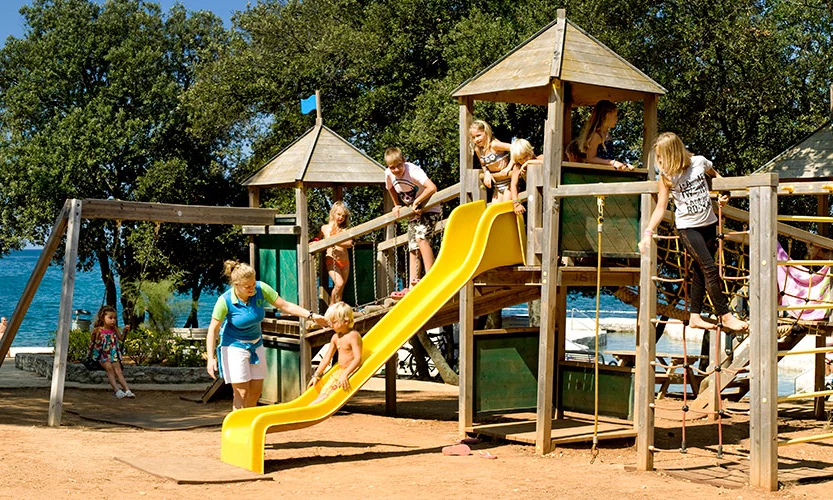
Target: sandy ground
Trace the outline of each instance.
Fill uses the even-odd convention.
[[[173,457],[185,464],[198,459],[220,460],[220,427],[178,431],[151,431],[85,420],[69,411],[95,415],[148,414],[175,417],[221,417],[230,405],[226,400],[204,406],[179,399],[196,393],[137,391],[138,399],[116,401],[107,390],[66,389],[62,428],[46,428],[49,388],[0,388],[0,475],[3,479],[0,498],[231,498],[281,497],[296,498],[610,498],[706,498],[833,498],[833,482],[787,483],[778,492],[766,493],[744,486],[734,490],[686,481],[663,471],[639,472],[631,470],[637,459],[633,438],[601,442],[599,458],[592,465],[588,444],[563,446],[546,456],[536,456],[534,447],[487,440],[475,445],[471,456],[443,456],[441,449],[457,440],[456,395],[445,392],[399,392],[398,418],[384,417],[384,393],[362,391],[346,408],[331,419],[315,427],[267,436],[266,459],[267,481],[226,484],[183,485],[154,476],[117,461],[115,457]],[[657,454],[656,465],[659,469],[691,468],[715,465],[716,427],[702,422],[688,428],[689,455],[673,452]],[[781,456],[783,466],[833,467],[833,448],[828,444],[806,444],[784,449]],[[742,454],[748,453],[748,426],[744,416],[734,416],[724,429],[726,457],[743,464]],[[793,436],[819,433],[830,424],[812,421],[806,411],[796,410],[781,419],[781,427]],[[657,447],[679,448],[679,422],[658,422]],[[498,456],[495,461],[479,457],[481,450]]]

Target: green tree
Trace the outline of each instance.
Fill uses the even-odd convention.
[[[190,132],[191,124],[180,97],[193,83],[196,65],[215,57],[228,40],[220,18],[205,12],[188,14],[178,5],[165,17],[156,3],[133,0],[113,0],[101,5],[91,0],[38,0],[21,9],[28,30],[21,39],[9,38],[0,54],[0,210],[4,230],[0,238],[0,252],[20,247],[22,241],[42,242],[65,198],[92,198],[224,205],[241,201],[242,189],[229,189],[227,157],[233,154],[233,145],[224,137],[196,136]],[[187,230],[178,238],[163,239],[153,234],[157,255],[142,251],[149,234],[148,225],[114,221],[86,221],[82,229],[79,260],[87,268],[98,262],[107,290],[106,302],[113,304],[117,301],[114,274],[126,283],[146,279],[160,280],[179,272],[199,276],[197,288],[221,286],[217,279],[207,279],[205,261],[218,258],[217,252],[203,252],[167,270],[150,262],[160,255],[175,255],[188,251]],[[241,249],[239,239],[229,238],[233,243],[219,253],[233,255]],[[127,315],[133,308],[129,296],[120,297]]]

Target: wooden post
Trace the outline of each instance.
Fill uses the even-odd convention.
[[[552,193],[560,184],[562,157],[564,90],[560,80],[552,79],[549,93],[547,115],[544,129],[543,190],[543,224],[541,278],[541,312],[538,354],[538,380],[536,422],[536,453],[541,454],[550,453],[552,446],[553,389],[554,379],[553,371],[556,347],[555,336],[556,317],[566,311],[559,311],[555,307],[558,303],[558,266],[560,199],[556,199]],[[562,41],[566,22],[560,9],[558,23],[562,32]],[[560,51],[560,45],[555,51]]]
[[[322,125],[323,123],[322,109],[321,105],[320,90],[315,90],[316,106],[316,125]]]
[[[567,328],[566,323],[567,297],[568,287],[558,287],[556,296],[557,304],[555,310],[559,312],[556,317],[556,327],[555,331],[556,337],[556,354],[554,363],[555,377],[554,383],[555,387],[555,398],[554,405],[556,419],[563,419],[564,415],[561,387],[562,387],[560,367],[561,361],[565,359],[566,349],[566,334]]]
[[[458,429],[461,436],[473,426],[474,408],[473,392],[474,380],[474,284],[470,280],[460,291],[459,355],[459,372]]]
[[[635,416],[634,424],[637,432],[637,469],[645,471],[653,470],[653,454],[655,414],[652,406],[655,396],[655,372],[652,363],[656,353],[656,326],[652,320],[656,319],[657,291],[653,277],[657,270],[657,252],[656,245],[652,244],[650,250],[640,256],[640,271],[639,304],[637,328],[637,345],[635,375],[635,392],[634,396]],[[647,227],[656,204],[656,196],[651,194],[642,194],[640,210],[641,211],[640,236]],[[653,169],[649,166],[649,172]]]
[[[61,423],[63,399],[66,371],[72,307],[73,302],[79,239],[81,223],[82,204],[80,200],[72,199],[69,204],[68,224],[61,296],[59,309],[58,328],[56,335],[56,342],[52,375],[50,402],[48,417],[48,426],[53,427],[59,427]]]
[[[749,337],[750,347],[750,485],[770,491],[776,491],[778,487],[777,406],[777,306],[776,249],[777,195],[778,175],[773,173],[768,176],[768,185],[751,186],[749,191],[750,205],[750,333]]]
[[[256,244],[255,243],[255,235],[249,235],[249,263],[253,268],[257,269],[258,262],[257,257],[258,257]],[[249,207],[256,208],[260,208],[260,191],[258,187],[248,187],[249,201]]]
[[[651,160],[653,154],[652,147],[657,135],[657,128],[658,96],[654,94],[648,94],[643,102],[643,149],[642,158],[643,164],[648,170],[648,180],[655,180],[655,172]]]
[[[825,358],[825,353],[819,353],[814,356],[814,391],[820,391],[825,390],[824,383],[826,367]],[[826,414],[825,407],[826,397],[814,398],[814,415],[817,420],[826,420]],[[815,348],[822,348],[826,347],[826,336],[820,335],[815,335]]]
[[[306,188],[300,181],[296,187],[296,213],[297,217],[296,224],[301,228],[297,247],[298,279],[298,291],[299,305],[309,310],[317,312],[317,304],[313,305],[314,286],[311,281],[311,275],[309,248],[308,205]],[[304,391],[311,376],[311,348],[307,339],[307,318],[299,318],[300,345],[299,349],[300,379],[300,391]]]
[[[655,372],[651,363],[655,359],[656,341],[656,327],[652,320],[656,318],[657,295],[655,283],[652,278],[657,269],[657,256],[656,245],[651,245],[651,249],[640,257],[640,281],[637,329],[637,348],[635,382],[635,410],[634,423],[637,433],[637,469],[646,471],[653,470],[653,454],[655,414],[652,406],[655,395]],[[657,115],[658,99],[656,95],[651,94],[646,96],[643,102],[643,165],[648,169],[648,179],[653,180],[655,176],[652,160],[653,156],[652,145],[657,133]],[[649,194],[642,194],[640,204],[640,238],[649,221],[656,204],[656,197]]]
[[[459,134],[460,154],[459,159],[460,167],[460,189],[461,187],[460,202],[461,205],[477,199],[476,194],[471,191],[470,187],[472,180],[477,178],[478,173],[474,169],[473,160],[471,150],[470,130],[473,119],[473,99],[470,97],[464,97],[459,99]]]
[[[461,436],[472,427],[474,418],[473,401],[474,372],[473,368],[474,356],[474,283],[470,281],[459,291],[459,386],[458,409],[458,429]],[[463,204],[480,199],[480,190],[473,190],[471,186],[477,183],[477,172],[474,168],[470,144],[471,140],[470,133],[471,124],[473,120],[473,99],[469,97],[459,98],[460,192],[460,203]]]
[[[56,220],[29,279],[11,316],[5,332],[0,342],[0,367],[3,362],[9,351],[11,345],[46,271],[67,227],[67,215],[71,209],[70,200],[67,200],[61,210]]]
[[[395,286],[394,278],[397,270],[392,269],[395,262],[394,253],[398,250],[394,247],[384,252],[377,252],[377,281],[376,286],[378,295],[384,296],[388,294],[388,290],[393,290]],[[396,390],[396,384],[398,369],[398,349],[386,363],[385,374],[385,392],[386,412],[387,416],[396,416],[396,405],[397,401]],[[392,210],[393,202],[387,189],[383,189],[383,202],[384,212],[388,213]],[[385,240],[389,240],[395,237],[395,222],[385,227]],[[377,299],[382,297],[374,297]]]

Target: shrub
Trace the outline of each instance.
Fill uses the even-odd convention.
[[[70,331],[69,337],[67,361],[69,362],[76,363],[86,358],[91,340],[91,333],[87,331],[76,329]],[[51,347],[56,348],[56,338],[57,332],[52,332],[48,344]]]
[[[134,363],[141,366],[154,365],[159,365],[185,367],[197,367],[205,364],[205,346],[192,346],[187,340],[174,336],[168,331],[156,331],[141,327],[130,332],[124,342],[123,353],[131,358]]]
[[[172,340],[172,334],[168,331],[154,331],[141,326],[138,328],[130,331],[123,344],[123,354],[130,357],[135,364],[141,366],[162,364],[168,356],[168,345]]]

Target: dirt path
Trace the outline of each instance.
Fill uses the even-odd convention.
[[[536,456],[533,447],[487,441],[473,446],[474,455],[465,457],[443,457],[440,449],[456,440],[456,396],[426,392],[400,393],[399,418],[383,417],[384,393],[363,392],[344,410],[328,421],[308,429],[267,435],[266,468],[271,481],[206,485],[182,485],[153,476],[116,461],[114,457],[180,457],[183,463],[205,456],[219,460],[220,427],[160,432],[93,422],[66,411],[61,429],[45,428],[49,393],[47,388],[32,389],[0,389],[0,475],[3,479],[0,498],[227,498],[231,497],[348,498],[605,498],[615,494],[616,498],[833,498],[833,483],[789,484],[776,493],[762,493],[747,487],[732,490],[688,482],[661,472],[635,472],[627,470],[637,461],[633,439],[602,442],[599,459],[591,466],[588,444],[562,447],[544,457]],[[229,405],[227,401],[204,406],[180,400],[178,392],[144,392],[135,400],[115,401],[107,391],[66,390],[65,409],[85,414],[138,414],[144,412],[184,418],[222,416]],[[713,426],[701,423],[688,429],[689,454],[664,453],[657,456],[657,468],[667,468],[716,464],[713,452],[695,447],[716,435]],[[788,448],[782,455],[785,465],[811,462],[830,466],[833,461],[831,447],[822,443]],[[736,457],[747,449],[748,429],[743,417],[735,417],[725,431],[727,456]],[[658,447],[679,447],[679,424],[665,421],[656,431]],[[819,432],[822,424],[800,419],[781,422],[795,434]],[[499,456],[495,461],[478,457],[481,450]]]

